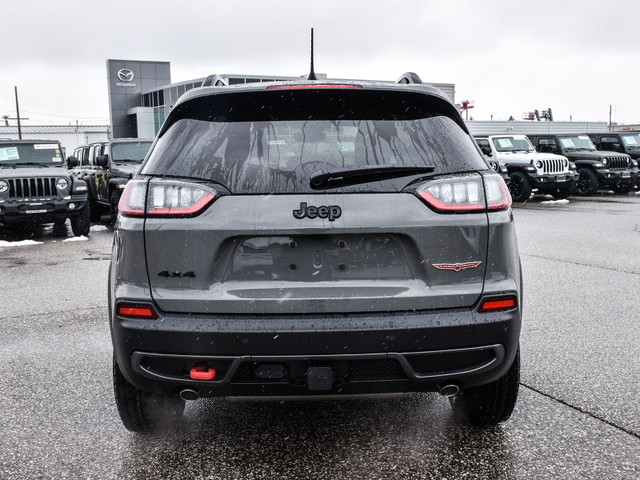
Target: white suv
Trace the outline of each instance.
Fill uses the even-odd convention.
[[[511,135],[494,135],[475,138],[477,144],[490,161],[494,161],[506,167],[511,180],[509,187],[513,201],[522,202],[527,201],[534,190],[543,193],[552,195],[555,199],[564,199],[573,193],[578,176],[570,161],[564,156],[546,153],[538,153],[525,135]]]

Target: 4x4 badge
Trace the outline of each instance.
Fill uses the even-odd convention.
[[[324,206],[314,207],[316,206],[307,206],[307,202],[301,202],[299,210],[293,210],[293,216],[298,219],[304,218],[305,216],[311,219],[318,217],[319,218],[328,218],[329,221],[333,221],[341,216],[342,211],[340,207],[336,205]]]
[[[452,270],[457,272],[461,270],[469,269],[478,267],[482,262],[480,261],[475,261],[473,262],[460,263],[452,264],[447,263],[437,264],[431,264],[436,268],[442,270]]]

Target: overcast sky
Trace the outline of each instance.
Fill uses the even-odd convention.
[[[0,55],[0,115],[15,116],[14,86],[18,86],[21,115],[30,118],[24,124],[62,123],[107,124],[108,118],[106,59],[170,61],[173,83],[217,73],[300,75],[308,73],[309,29],[315,27],[316,71],[337,78],[395,80],[405,71],[416,71],[424,81],[456,84],[456,102],[466,99],[476,102],[471,114],[477,120],[521,118],[523,112],[551,107],[557,120],[608,121],[609,105],[613,105],[613,122],[640,123],[640,2],[636,0],[583,1],[451,0],[403,1],[252,1],[238,0],[222,2],[192,0],[114,1],[22,1],[2,2],[2,47]]]

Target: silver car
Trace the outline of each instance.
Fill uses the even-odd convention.
[[[453,407],[472,425],[490,425],[508,419],[518,394],[522,280],[509,193],[503,179],[488,166],[453,105],[439,91],[426,85],[302,80],[226,87],[205,87],[188,91],[171,110],[139,174],[127,184],[120,203],[109,282],[109,308],[114,350],[114,381],[116,401],[124,425],[132,431],[149,431],[181,417],[185,401],[212,396],[306,396],[404,392],[438,392],[451,397]]]

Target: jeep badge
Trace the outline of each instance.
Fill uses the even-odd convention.
[[[304,218],[305,216],[311,219],[318,217],[321,218],[328,218],[331,222],[340,217],[342,212],[340,207],[336,205],[324,206],[314,207],[316,206],[307,206],[307,202],[301,202],[299,210],[293,210],[293,216],[298,219]]]

